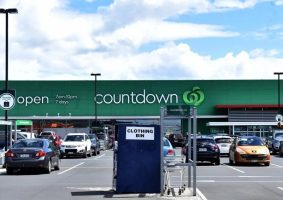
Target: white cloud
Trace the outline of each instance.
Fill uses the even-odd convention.
[[[198,24],[184,23],[178,23],[162,21],[152,20],[142,20],[113,31],[113,32],[96,37],[100,44],[107,47],[114,47],[118,45],[128,45],[133,46],[136,48],[147,43],[154,42],[164,42],[178,40],[193,38],[218,37],[230,37],[237,36],[238,33],[226,31],[220,26],[215,26],[203,24],[203,25]]]
[[[189,45],[181,41],[192,38],[223,37],[235,37],[238,33],[226,30],[225,27],[206,24],[194,24],[167,20],[168,18],[191,12],[199,13],[224,9],[242,9],[254,6],[258,1],[247,0],[243,1],[230,0],[226,2],[202,0],[142,0],[138,1],[128,0],[117,0],[109,7],[101,9],[98,13],[86,14],[74,11],[67,7],[70,1],[64,0],[4,0],[0,7],[16,7],[20,10],[18,15],[9,16],[10,39],[9,44],[9,78],[15,80],[39,80],[70,79],[77,80],[93,78],[88,75],[92,72],[102,72],[102,79],[218,79],[241,78],[273,78],[271,71],[279,71],[283,63],[282,59],[274,57],[279,53],[275,49],[268,51],[259,49],[249,52],[243,51],[239,54],[227,53],[223,58],[213,59],[208,55],[202,55],[192,50]],[[158,42],[158,47],[148,52],[139,52],[139,48],[144,45]],[[4,43],[0,42],[0,58],[4,58]],[[4,27],[4,16],[0,16],[0,27]],[[0,31],[0,40],[4,41],[4,31]],[[4,59],[0,59],[0,66],[5,66]],[[0,70],[0,77],[4,77],[4,70]]]

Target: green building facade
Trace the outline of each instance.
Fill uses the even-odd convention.
[[[96,104],[98,120],[127,119],[158,119],[160,115],[160,108],[169,105],[189,105],[197,107],[199,130],[210,131],[206,127],[206,123],[212,121],[228,121],[229,106],[223,108],[221,105],[240,105],[237,109],[272,110],[277,110],[278,99],[277,80],[152,80],[130,81],[110,81],[98,80],[97,85]],[[86,119],[93,119],[95,106],[94,81],[9,81],[9,89],[16,90],[15,105],[12,109],[8,111],[9,119],[28,119],[32,120],[49,119]],[[4,111],[0,110],[0,117],[4,120]],[[2,82],[0,87],[4,88],[4,82]],[[253,107],[244,105],[259,105]]]

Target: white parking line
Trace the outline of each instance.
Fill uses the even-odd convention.
[[[281,187],[276,187],[279,189],[283,191],[283,188]]]
[[[197,180],[197,182],[199,182],[212,183],[216,181],[214,180]]]
[[[274,164],[270,164],[272,165],[280,168],[283,168],[283,166],[278,165]]]
[[[105,156],[105,154],[101,154],[103,155],[96,156],[92,158],[84,159],[85,160],[96,160],[100,158]]]
[[[241,173],[245,173],[245,172],[234,167],[227,165],[223,163],[223,165],[224,165],[232,169]]]
[[[84,164],[86,162],[81,162],[83,163],[80,163],[74,166],[63,171],[57,174],[60,175],[75,168],[79,166]]]
[[[196,190],[197,194],[201,197],[202,200],[207,200],[207,199],[203,194],[197,187]]]
[[[274,176],[238,176],[236,177],[243,178],[270,178]],[[275,176],[273,177],[277,177],[279,176]]]

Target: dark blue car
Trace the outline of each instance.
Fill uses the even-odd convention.
[[[14,169],[18,169],[37,168],[42,169],[46,173],[50,173],[52,169],[59,170],[60,168],[60,154],[59,150],[55,147],[53,143],[47,139],[41,139],[38,138],[34,139],[24,139],[16,141],[10,150],[5,154],[6,168],[7,174],[12,174],[14,171]]]
[[[92,153],[93,155],[97,155],[100,154],[101,147],[100,144],[99,140],[96,134],[89,134],[89,137],[91,141],[91,147]]]

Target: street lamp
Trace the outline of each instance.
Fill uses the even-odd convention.
[[[6,65],[5,82],[5,91],[7,94],[8,90],[8,15],[11,14],[17,14],[18,12],[19,11],[15,8],[10,8],[6,9],[0,8],[0,14],[5,14],[6,16],[6,46],[5,55]],[[9,127],[5,126],[5,150],[7,150],[8,128]],[[8,112],[9,111],[5,110],[5,121],[8,121]]]
[[[95,127],[97,127],[97,103],[96,99],[97,91],[97,85],[96,87],[97,81],[97,76],[101,76],[101,74],[99,73],[91,73],[91,76],[95,76],[95,85],[93,86],[95,86],[94,90],[95,94],[94,101],[95,99]]]
[[[282,76],[283,72],[274,72],[274,75],[278,75],[278,114],[281,114],[280,101],[280,76],[281,74]]]

